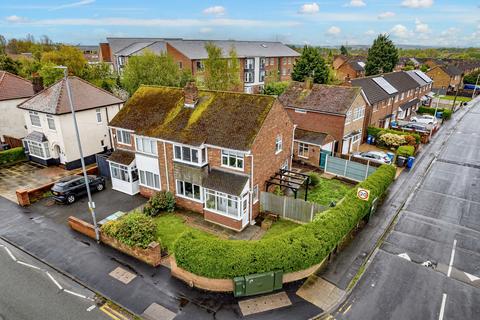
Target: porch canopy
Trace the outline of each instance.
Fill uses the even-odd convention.
[[[284,169],[280,169],[275,175],[270,177],[270,178],[266,183],[266,190],[268,193],[268,189],[271,185],[275,185],[288,188],[293,191],[296,200],[298,191],[303,185],[305,188],[305,201],[307,200],[308,192],[308,188],[310,180],[308,175],[297,172]]]
[[[299,129],[295,129],[295,133],[294,140],[303,143],[309,144],[316,145],[321,147],[326,144],[334,141],[333,137],[327,133],[317,132]]]
[[[419,103],[419,99],[418,98],[414,98],[416,99],[413,99],[405,103],[399,107],[402,111],[404,111],[412,107],[413,106],[417,105]]]

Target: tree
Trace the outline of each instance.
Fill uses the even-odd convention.
[[[184,86],[190,79],[189,72],[182,72],[179,67],[170,56],[163,54],[158,55],[147,49],[142,55],[134,56],[130,57],[123,71],[122,86],[132,95],[142,84],[147,85],[181,86]]]
[[[472,84],[476,84],[477,78],[480,73],[480,70],[478,70],[473,72],[472,72],[466,75],[465,76],[463,80],[464,83]]]
[[[312,77],[314,83],[327,83],[329,78],[329,69],[324,60],[318,48],[311,47],[305,46],[300,57],[297,61],[294,66],[292,75],[292,79],[296,81],[304,81],[306,77]]]
[[[7,42],[4,36],[2,35],[0,35],[0,55],[2,55],[6,54],[6,50]]]
[[[21,66],[19,62],[15,60],[14,60],[6,55],[0,55],[0,70],[6,71],[16,75],[18,74]]]
[[[102,63],[87,65],[84,69],[81,77],[97,86],[109,91],[112,92],[117,85],[117,78],[108,64],[102,62]]]
[[[341,55],[347,56],[349,55],[348,50],[344,45],[341,45],[340,50]]]
[[[272,82],[266,83],[263,90],[263,94],[278,96],[280,95],[285,91],[289,84],[289,82],[285,81],[281,82]]]
[[[52,63],[58,65],[62,65],[67,66],[70,75],[75,75],[80,76],[87,65],[87,61],[84,56],[82,52],[78,49],[72,46],[62,45],[58,50],[54,51],[43,52],[41,59],[42,64],[48,63]]]
[[[397,64],[399,59],[399,55],[398,50],[395,46],[393,42],[389,39],[388,35],[381,34],[374,40],[373,45],[369,48],[366,62],[365,71],[367,76],[372,75],[388,72],[392,72]]]
[[[238,57],[234,46],[230,49],[228,58],[223,57],[222,49],[216,46],[213,43],[209,42],[205,44],[205,48],[208,54],[208,58],[204,61],[205,68],[203,85],[208,89],[215,90],[235,91],[239,89],[240,83],[240,69]]]
[[[38,73],[42,77],[44,86],[46,87],[50,86],[59,80],[64,76],[64,73],[62,69],[54,68],[58,65],[52,62],[48,62],[43,64]]]

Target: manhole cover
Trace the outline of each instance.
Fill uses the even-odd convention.
[[[131,282],[135,277],[136,279],[136,275],[120,267],[118,267],[108,274],[110,275],[110,276],[116,279],[125,284],[127,284]]]
[[[156,303],[152,303],[144,312],[141,317],[148,320],[172,320],[176,315],[175,313]]]

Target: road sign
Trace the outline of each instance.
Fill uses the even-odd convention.
[[[362,200],[367,201],[369,200],[370,192],[370,190],[362,188],[358,188],[357,193],[357,197]]]

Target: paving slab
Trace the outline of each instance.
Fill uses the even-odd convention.
[[[297,292],[297,295],[324,310],[328,310],[334,306],[345,295],[345,291],[340,289],[331,283],[315,275],[311,275],[303,285]]]
[[[240,301],[238,303],[243,316],[246,316],[262,312],[269,311],[277,309],[288,306],[292,304],[288,296],[285,292],[281,292],[275,294],[263,296],[246,300]]]
[[[132,280],[136,278],[136,275],[120,267],[117,267],[112,271],[108,274],[112,277],[116,279],[125,284],[127,284],[131,282]]]
[[[144,312],[142,315],[143,318],[147,320],[172,320],[176,315],[175,313],[160,305],[156,303],[152,303]]]

